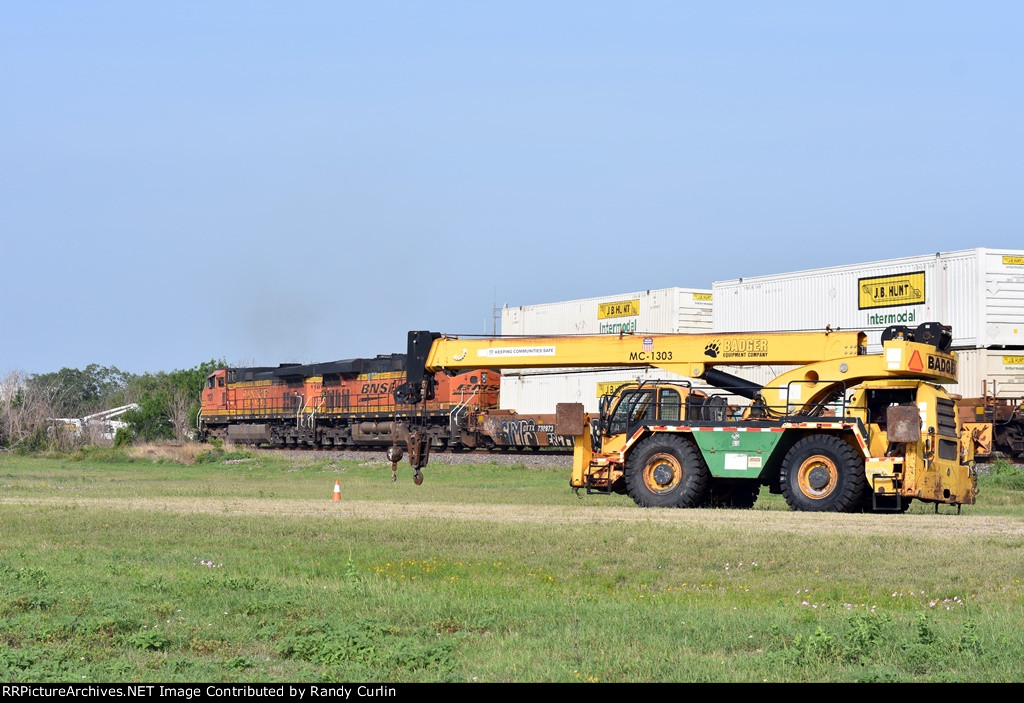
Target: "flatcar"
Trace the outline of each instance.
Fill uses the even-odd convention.
[[[972,433],[976,448],[976,458],[984,459],[1001,456],[1008,457],[1018,460],[1024,459],[1024,398],[997,398],[991,395],[977,398],[964,398],[957,401],[957,408],[964,430]]]

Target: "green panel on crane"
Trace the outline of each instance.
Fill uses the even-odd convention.
[[[692,435],[697,443],[713,476],[721,478],[758,478],[784,433],[779,432],[727,431],[697,431]]]

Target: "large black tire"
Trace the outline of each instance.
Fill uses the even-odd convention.
[[[699,451],[690,439],[663,434],[652,436],[643,440],[632,450],[626,463],[625,482],[628,494],[640,507],[664,507],[687,508],[699,506],[703,500],[709,483],[710,473]]]
[[[711,478],[709,488],[700,507],[721,508],[750,509],[755,503],[759,494],[760,486],[756,480],[744,480]]]
[[[865,494],[868,490],[863,459],[853,447],[837,436],[826,434],[816,434],[801,439],[788,451],[782,465],[780,477],[781,492],[792,510],[811,511],[853,512],[861,509]]]

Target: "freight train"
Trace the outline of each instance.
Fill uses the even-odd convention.
[[[368,359],[353,359],[307,365],[285,364],[275,367],[244,367],[219,369],[208,376],[202,395],[202,408],[197,422],[201,439],[212,438],[271,447],[346,448],[379,448],[405,444],[404,430],[413,424],[427,428],[433,449],[517,449],[549,447],[571,450],[573,438],[554,434],[554,415],[522,415],[512,410],[499,410],[500,373],[493,370],[475,370],[440,379],[435,396],[426,407],[396,404],[393,391],[406,382],[406,354],[390,354]],[[987,397],[957,400],[958,411],[965,429],[974,435],[979,459],[1002,455],[1017,459],[1024,458],[1024,401]]]
[[[492,370],[469,371],[440,379],[433,399],[424,406],[396,404],[393,392],[406,381],[406,354],[393,354],[364,359],[353,359],[311,364],[283,364],[276,367],[245,367],[217,369],[207,377],[202,394],[202,405],[197,421],[200,438],[281,448],[381,448],[404,443],[403,425],[412,422],[429,434],[431,446],[439,450],[560,447],[571,449],[571,440],[554,434],[553,416],[539,415],[524,417],[510,410],[499,410],[500,373]]]

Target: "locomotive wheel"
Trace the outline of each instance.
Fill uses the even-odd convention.
[[[791,509],[803,511],[819,511],[852,512],[860,509],[867,489],[863,460],[851,446],[838,437],[826,434],[818,434],[802,438],[789,450],[783,462],[780,477],[781,491]]]
[[[628,494],[640,507],[671,507],[686,508],[699,506],[708,487],[710,473],[701,455],[691,440],[676,436],[655,435],[640,442],[632,451],[626,463],[625,482]]]

